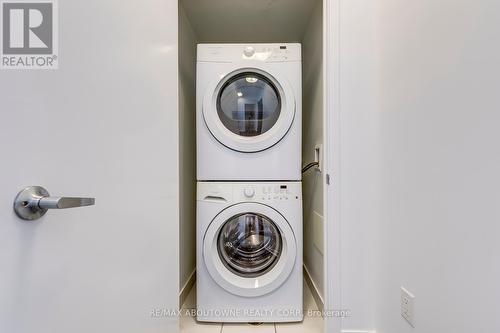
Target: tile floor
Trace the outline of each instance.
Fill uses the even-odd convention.
[[[181,317],[180,322],[180,331],[183,333],[305,333],[323,333],[323,319],[320,317],[315,317],[307,316],[307,310],[317,310],[318,308],[307,284],[304,281],[304,320],[300,323],[283,323],[254,325],[244,324],[197,323],[194,317],[188,316]],[[191,290],[185,302],[182,307],[184,309],[192,309],[196,308],[196,285]]]

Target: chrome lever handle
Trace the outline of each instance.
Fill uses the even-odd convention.
[[[61,209],[78,207],[94,205],[96,200],[93,198],[66,197],[43,197],[38,201],[38,206],[43,209]]]
[[[51,197],[47,190],[39,186],[30,186],[19,192],[14,201],[14,210],[20,219],[29,220],[36,220],[45,214],[48,209],[61,209],[95,205],[95,198],[63,197]]]

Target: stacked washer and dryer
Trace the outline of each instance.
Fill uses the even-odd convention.
[[[197,320],[213,322],[285,322],[302,320],[302,214],[301,167],[301,44],[199,44],[197,51],[197,281]]]

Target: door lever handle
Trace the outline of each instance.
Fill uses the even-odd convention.
[[[43,208],[48,209],[61,209],[78,207],[94,205],[96,200],[93,198],[66,197],[43,197],[38,201],[38,206],[43,209]]]
[[[45,214],[48,209],[62,209],[87,206],[95,205],[95,198],[65,197],[51,197],[47,190],[39,186],[30,186],[19,192],[14,201],[14,210],[20,219],[29,220],[36,220]]]

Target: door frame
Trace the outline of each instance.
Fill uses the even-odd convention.
[[[324,176],[326,185],[323,190],[324,218],[325,222],[324,227],[324,287],[325,293],[324,298],[324,332],[340,333],[342,329],[342,318],[333,316],[327,312],[333,313],[332,310],[342,310],[341,257],[341,229],[340,198],[341,190],[340,175],[341,171],[340,164],[340,115],[341,111],[340,104],[340,10],[340,0],[323,0],[323,80],[324,85],[323,104],[323,130],[324,136],[323,141]]]

